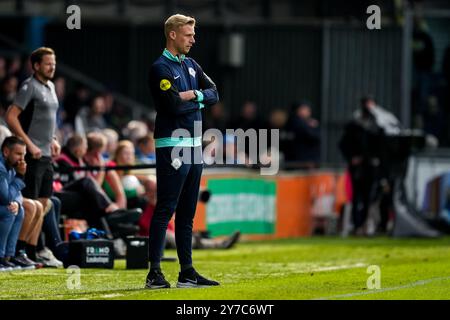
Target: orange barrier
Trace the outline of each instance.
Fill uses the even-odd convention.
[[[228,179],[251,179],[275,182],[275,219],[273,232],[261,234],[255,233],[243,233],[244,238],[252,240],[287,238],[306,237],[312,235],[315,219],[338,214],[342,206],[346,201],[346,197],[344,185],[344,171],[336,172],[329,170],[320,170],[307,173],[282,173],[276,176],[262,176],[244,171],[221,173],[215,173],[205,170],[201,182],[201,188],[207,188],[209,182]],[[207,205],[199,203],[194,222],[194,231],[208,230],[207,215]],[[212,192],[211,200],[214,196],[214,192]],[[236,222],[236,227],[240,226]]]

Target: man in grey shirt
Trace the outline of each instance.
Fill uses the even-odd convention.
[[[12,105],[10,105],[5,116],[7,124],[13,133],[23,139],[26,144],[28,152],[25,159],[28,167],[25,177],[26,188],[22,190],[23,197],[39,200],[46,209],[52,204],[49,200],[52,194],[53,176],[52,157],[58,156],[61,148],[55,137],[56,123],[56,113],[59,106],[54,85],[51,81],[55,73],[56,61],[55,53],[51,48],[41,47],[32,52],[30,59],[34,74],[23,82]]]

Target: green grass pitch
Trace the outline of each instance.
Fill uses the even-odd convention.
[[[228,300],[251,299],[272,299],[276,300],[303,299],[450,299],[450,237],[435,239],[400,239],[378,238],[363,239],[351,238],[315,238],[239,243],[232,250],[194,250],[194,262],[197,269],[201,274],[221,282],[221,286],[212,288],[190,289],[175,289],[178,270],[178,262],[163,262],[162,267],[166,277],[172,285],[172,289],[156,290],[143,290],[147,270],[125,270],[125,260],[115,260],[115,269],[81,269],[80,288],[68,289],[69,276],[65,269],[46,269],[0,273],[0,300],[13,299],[132,299],[139,300],[143,299],[198,300],[209,299]],[[378,266],[379,273],[370,272],[369,266]],[[373,288],[377,274],[379,274],[379,288]],[[165,252],[165,256],[176,256],[176,252],[172,250]]]

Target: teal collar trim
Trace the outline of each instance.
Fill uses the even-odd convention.
[[[164,56],[170,60],[176,62],[181,63],[185,59],[185,55],[183,53],[180,57],[173,55],[166,47],[163,52],[163,56]]]
[[[161,138],[155,139],[155,146],[156,148],[167,147],[198,147],[202,145],[202,137],[187,138],[183,137],[168,137],[166,138]]]

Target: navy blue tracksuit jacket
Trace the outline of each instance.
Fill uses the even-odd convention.
[[[201,67],[191,58],[174,56],[166,48],[163,53],[154,63],[151,67],[149,77],[149,85],[155,104],[157,113],[154,134],[156,150],[157,194],[157,203],[150,227],[149,246],[149,257],[151,262],[159,262],[162,257],[166,228],[173,214],[176,210],[175,231],[178,258],[181,265],[192,265],[192,228],[198,197],[202,167],[202,163],[194,164],[182,163],[180,167],[172,166],[173,160],[171,154],[173,147],[186,147],[191,154],[191,159],[194,160],[194,153],[201,153],[202,140],[200,136],[194,136],[194,121],[202,121],[201,108],[218,103],[218,92],[215,84],[203,71]],[[189,90],[195,90],[197,98],[191,101],[182,101],[178,93]],[[188,130],[190,134],[190,138],[172,138],[173,131],[180,128]]]

